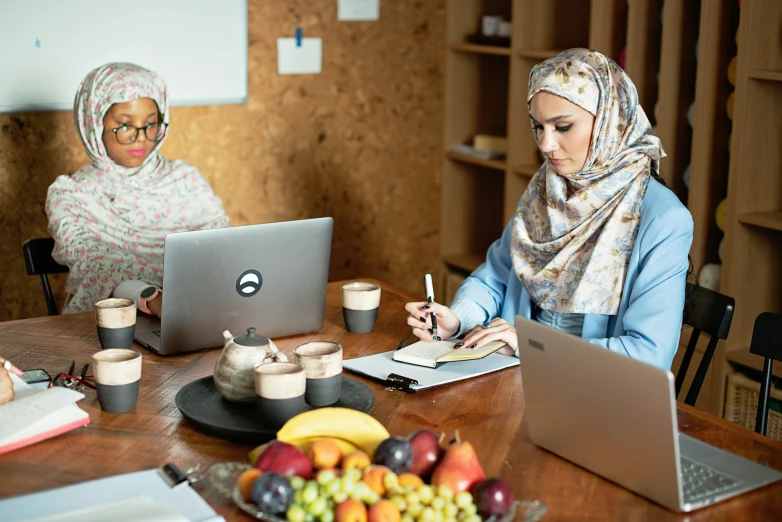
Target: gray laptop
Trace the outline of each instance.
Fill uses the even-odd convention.
[[[673,377],[671,373],[599,347],[584,340],[518,316],[516,324],[526,408],[525,413],[531,439],[535,444],[674,511],[691,511],[782,479],[781,473],[678,432]]]
[[[323,324],[332,237],[333,219],[329,217],[314,219],[168,234],[165,239],[162,320],[139,313],[136,329],[136,341],[159,354],[171,354],[221,346],[225,343],[221,332],[228,330],[235,335],[246,334],[247,327],[255,327],[259,333],[271,338],[320,330]]]

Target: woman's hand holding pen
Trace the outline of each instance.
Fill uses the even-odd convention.
[[[407,319],[408,325],[412,327],[413,334],[420,339],[429,341],[433,341],[433,327],[431,314],[435,313],[437,317],[438,333],[439,337],[444,340],[450,338],[459,330],[460,322],[458,317],[447,307],[434,302],[410,302],[405,305],[405,309],[410,314]]]
[[[13,382],[10,377],[10,373],[13,373],[17,375],[25,375],[21,371],[16,368],[7,361],[0,356],[0,405],[8,402],[14,398]]]
[[[493,341],[503,341],[507,346],[499,350],[498,353],[509,355],[514,355],[518,342],[517,334],[515,327],[503,319],[496,318],[491,321],[473,328],[464,336],[461,342],[468,348],[479,348]]]

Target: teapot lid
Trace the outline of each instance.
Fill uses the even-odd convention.
[[[246,335],[238,336],[234,338],[234,342],[240,345],[247,346],[264,346],[269,343],[269,339],[265,336],[257,334],[255,327],[248,327]]]

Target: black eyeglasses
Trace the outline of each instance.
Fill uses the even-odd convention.
[[[139,132],[143,130],[147,140],[156,142],[161,140],[165,135],[168,124],[163,122],[155,122],[147,124],[145,127],[138,127],[127,124],[112,129],[117,141],[121,144],[125,145],[134,143],[138,139]]]

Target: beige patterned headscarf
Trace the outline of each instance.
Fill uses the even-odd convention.
[[[539,92],[544,91],[564,98],[595,116],[590,149],[583,169],[579,173],[565,176],[558,174],[548,159],[533,177],[519,203],[512,227],[511,255],[515,272],[535,303],[542,309],[559,312],[617,315],[628,264],[638,231],[641,202],[652,172],[657,173],[660,158],[665,156],[659,139],[651,134],[651,125],[639,104],[635,87],[624,71],[613,61],[599,52],[583,49],[570,49],[535,66],[530,75],[527,103]]]

